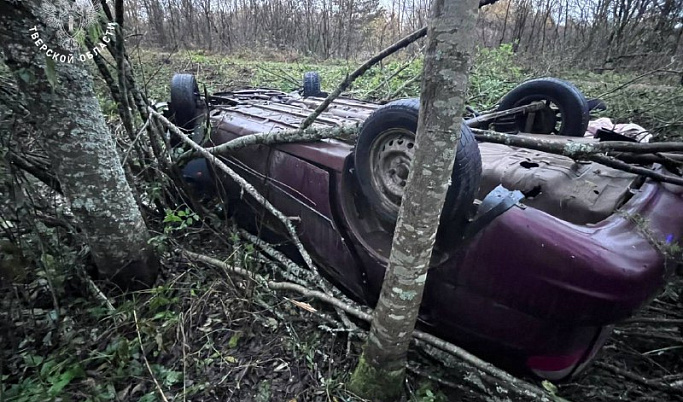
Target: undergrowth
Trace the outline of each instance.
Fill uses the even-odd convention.
[[[182,209],[167,212],[164,222],[156,222],[154,243],[164,255],[164,276],[155,288],[127,296],[100,299],[85,275],[88,251],[73,240],[74,230],[36,225],[25,238],[21,270],[30,272],[13,285],[0,288],[0,370],[0,401],[78,400],[97,401],[131,400],[156,401],[170,399],[258,401],[359,400],[344,389],[358,353],[358,343],[348,343],[346,335],[324,329],[318,316],[295,307],[286,296],[262,291],[248,281],[235,279],[217,271],[189,264],[172,253],[179,245],[212,252],[245,268],[268,272],[268,264],[253,257],[252,248],[223,233],[218,234],[204,228],[193,211]],[[332,90],[358,63],[343,61],[319,63],[307,59],[291,62],[245,59],[197,52],[167,53],[140,51],[131,55],[140,80],[151,99],[168,100],[168,85],[173,72],[193,72],[209,93],[252,86],[264,86],[287,91],[298,90],[304,71],[320,71],[324,90]],[[673,82],[646,76],[618,90],[637,76],[626,74],[596,74],[559,68],[554,75],[571,80],[589,96],[602,96],[611,108],[606,114],[620,122],[633,121],[653,130],[659,139],[680,139],[680,109],[683,90]],[[508,45],[495,49],[480,49],[470,74],[469,105],[481,111],[492,107],[507,92],[526,79],[548,74],[525,67]],[[663,368],[663,362],[679,370],[681,363],[670,363],[681,350],[666,348],[677,327],[650,328],[649,321],[629,323],[605,349],[607,356],[634,361],[640,353],[650,353],[637,369],[648,369],[648,363],[662,376],[675,375]],[[421,73],[422,62],[418,57],[403,68],[408,55],[382,62],[354,84],[348,95],[377,101],[419,95],[419,79],[404,85]],[[615,401],[621,394],[641,396],[641,388],[624,391],[618,377],[604,377],[598,367],[585,382],[563,385],[565,392],[601,397],[610,391]],[[680,320],[680,286],[670,286],[649,313]],[[411,378],[412,401],[449,401],[442,386],[429,381]],[[116,107],[101,84],[98,91],[103,111],[115,125]],[[640,350],[624,342],[656,332],[664,344],[652,342]]]

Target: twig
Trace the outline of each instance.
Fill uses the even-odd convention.
[[[307,275],[302,268],[271,245],[243,229],[236,229],[237,233],[246,240],[255,245],[260,249],[268,256],[283,265],[288,272],[300,279],[308,279],[315,283],[322,291],[329,292],[330,287],[326,285],[326,281],[322,277],[316,276],[309,270]]]
[[[642,154],[665,152],[683,152],[683,142],[642,143],[614,141],[590,143],[582,142],[571,142],[552,140],[552,136],[548,136],[549,139],[531,138],[519,135],[512,135],[488,130],[472,129],[476,135],[477,140],[484,142],[491,142],[540,150],[544,151],[549,148],[551,153],[562,152],[562,155],[570,157],[579,157],[591,154],[599,154],[613,152],[628,152]]]
[[[666,325],[670,324],[671,325],[679,325],[683,324],[683,319],[657,318],[659,317],[635,317],[625,321],[624,324],[645,323],[659,324]]]
[[[273,72],[260,65],[257,64],[257,68],[261,70],[278,78],[283,79],[292,83],[295,85],[300,86],[300,82],[292,78],[292,77],[280,75]]]
[[[107,310],[111,313],[115,312],[116,310],[112,303],[96,284],[95,284],[93,280],[89,278],[87,273],[83,271],[84,278],[88,284],[88,286],[95,297],[99,300],[106,306]]]
[[[414,55],[406,62],[400,67],[394,71],[391,75],[369,91],[364,95],[367,99],[371,93],[372,94],[380,89],[386,85],[395,77],[403,71],[412,64],[415,59],[424,51],[424,47],[423,45],[415,55]]]
[[[650,379],[645,378],[639,375],[612,365],[610,364],[599,361],[595,363],[595,367],[596,366],[631,380],[639,383],[668,393],[677,394],[683,394],[683,389],[679,389],[663,384],[656,380]]]
[[[131,151],[134,147],[137,142],[140,138],[143,133],[144,133],[150,122],[149,118],[148,118],[143,125],[136,136],[133,140],[125,154],[123,159],[121,163],[123,165],[125,165],[129,155]]]
[[[305,280],[300,278],[304,276],[303,269],[269,244],[243,229],[239,229],[238,234],[258,247],[269,256],[283,265],[292,276],[287,279],[300,285],[306,284]],[[316,276],[309,270],[309,283],[313,283],[321,290],[338,298],[347,303],[351,301],[337,289],[329,284],[327,280],[320,276]],[[348,331],[352,333],[357,333],[358,329],[356,325],[350,321],[344,312],[338,308],[334,308]]]
[[[636,174],[650,178],[657,181],[675,184],[683,186],[683,178],[673,176],[664,174],[645,168],[632,165],[611,157],[600,155],[593,155],[588,158],[595,162],[623,171]]]
[[[665,68],[659,68],[642,74],[624,83],[597,96],[596,98],[601,98],[618,91],[639,80],[650,75],[661,73],[673,73],[672,71]],[[680,71],[675,71],[676,74],[680,74]]]
[[[422,76],[421,72],[410,79],[406,81],[398,88],[392,93],[381,100],[381,102],[386,102],[394,98],[406,88],[413,83],[422,77]]]
[[[180,138],[184,142],[229,176],[260,204],[281,222],[282,222],[309,269],[319,276],[318,271],[313,262],[310,256],[303,246],[297,235],[296,230],[289,219],[283,213],[278,210],[248,182],[215,156],[193,141],[180,129],[159,113],[150,107],[148,112],[155,116],[165,126]]]
[[[161,387],[152,370],[148,360],[145,353],[140,331],[137,315],[135,309],[133,309],[133,314],[136,330],[138,340],[140,345],[141,353],[147,369],[163,401],[168,402],[168,400],[165,395]]]
[[[445,380],[439,377],[429,373],[423,371],[413,366],[407,365],[407,370],[419,376],[424,377],[431,381],[435,382],[442,385],[468,393],[473,391],[471,389],[463,385],[455,383],[451,381]]]
[[[423,27],[407,36],[383,50],[371,58],[346,77],[342,83],[304,120],[299,127],[302,130],[308,128],[323,111],[350,86],[353,81],[362,75],[373,66],[385,58],[399,50],[409,45],[427,34],[427,27]]]
[[[528,397],[537,398],[537,400],[545,401],[566,402],[563,398],[551,395],[532,384],[517,378],[498,368],[484,361],[455,345],[449,343],[439,338],[415,329],[413,333],[414,337],[457,357],[484,373],[498,380],[499,384],[516,393]],[[199,261],[254,280],[272,290],[282,290],[293,291],[307,297],[311,297],[329,304],[344,311],[349,314],[370,323],[372,319],[371,313],[367,313],[327,294],[292,283],[269,281],[255,273],[239,267],[234,267],[214,258],[180,249],[181,253],[191,260]]]

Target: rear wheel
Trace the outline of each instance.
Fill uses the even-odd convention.
[[[312,97],[310,96],[318,97],[322,95],[321,88],[321,81],[319,73],[315,71],[305,72],[303,78],[303,96],[306,97]]]
[[[390,103],[376,110],[363,124],[357,142],[355,152],[355,172],[362,192],[379,218],[386,223],[395,224],[415,151],[415,136],[419,113],[419,99],[406,99]],[[442,222],[467,217],[480,182],[482,169],[479,148],[469,127],[463,124],[461,138],[442,215]]]
[[[494,122],[495,130],[505,132],[526,132],[538,134],[549,134],[580,137],[584,136],[589,122],[589,109],[587,101],[581,92],[571,83],[555,78],[542,78],[525,82],[515,88],[503,97],[498,108],[498,112],[540,101],[545,103],[544,107],[537,111],[519,114],[499,119]]]

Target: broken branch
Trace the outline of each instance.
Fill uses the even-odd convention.
[[[150,114],[155,116],[159,121],[193,149],[202,155],[204,158],[229,176],[260,204],[281,222],[284,226],[305,262],[307,267],[313,271],[316,276],[320,276],[311,258],[299,239],[295,229],[290,220],[283,213],[278,210],[248,182],[215,156],[189,138],[184,132],[151,107],[148,109]]]
[[[649,144],[622,142],[610,142],[592,143],[557,141],[513,135],[486,130],[472,129],[477,140],[483,142],[490,142],[531,149],[566,156],[575,160],[589,160],[618,169],[648,177],[654,180],[683,186],[683,178],[661,173],[645,168],[630,165],[617,159],[618,152],[629,152],[635,154],[641,154],[661,152],[678,152],[683,151],[683,143],[659,143]]]
[[[482,374],[487,375],[497,380],[498,384],[506,388],[517,395],[542,401],[567,402],[565,399],[548,393],[532,384],[517,378],[471,354],[458,346],[451,344],[437,337],[415,329],[412,336],[459,358],[476,369],[480,370]],[[214,258],[181,249],[180,252],[189,259],[201,262],[251,279],[263,285],[272,290],[283,290],[296,292],[306,297],[310,297],[329,304],[351,315],[368,322],[372,320],[372,315],[341,301],[333,296],[292,283],[269,281],[255,273],[239,267],[234,267]]]
[[[358,126],[343,126],[335,128],[317,128],[311,127],[304,129],[285,130],[268,133],[260,133],[247,135],[239,137],[218,146],[205,148],[206,151],[212,154],[219,154],[226,153],[252,145],[261,144],[267,145],[269,144],[299,142],[306,142],[317,141],[326,138],[345,139],[347,140],[352,138],[357,134]]]

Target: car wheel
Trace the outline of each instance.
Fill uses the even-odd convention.
[[[355,174],[362,192],[379,218],[386,223],[395,224],[415,150],[415,141],[419,112],[420,99],[404,99],[387,104],[373,112],[362,125],[355,149]],[[441,220],[444,222],[467,217],[470,210],[481,179],[482,163],[477,143],[470,128],[463,124],[462,133],[449,188],[445,201]]]
[[[197,124],[201,113],[201,99],[197,83],[195,77],[191,74],[175,74],[172,79],[171,84],[171,100],[169,108],[173,117],[173,122],[178,126],[189,131],[193,130]]]
[[[171,118],[175,125],[191,133],[190,136],[196,142],[201,142],[203,135],[200,125],[204,110],[196,79],[193,74],[175,74],[172,79],[171,84],[171,103],[168,105]],[[171,136],[171,143],[174,147],[180,143],[180,139]]]
[[[315,71],[305,72],[303,78],[303,97],[317,96],[316,97],[321,95],[321,81],[319,73]]]
[[[496,130],[504,132],[526,132],[538,134],[552,134],[566,136],[581,137],[585,135],[589,120],[589,109],[587,101],[582,93],[571,83],[555,78],[541,78],[525,82],[515,88],[503,97],[497,109],[499,111],[507,110],[516,107],[530,104],[537,101],[545,102],[545,108],[534,112],[519,114],[505,118],[498,119],[494,124]]]

